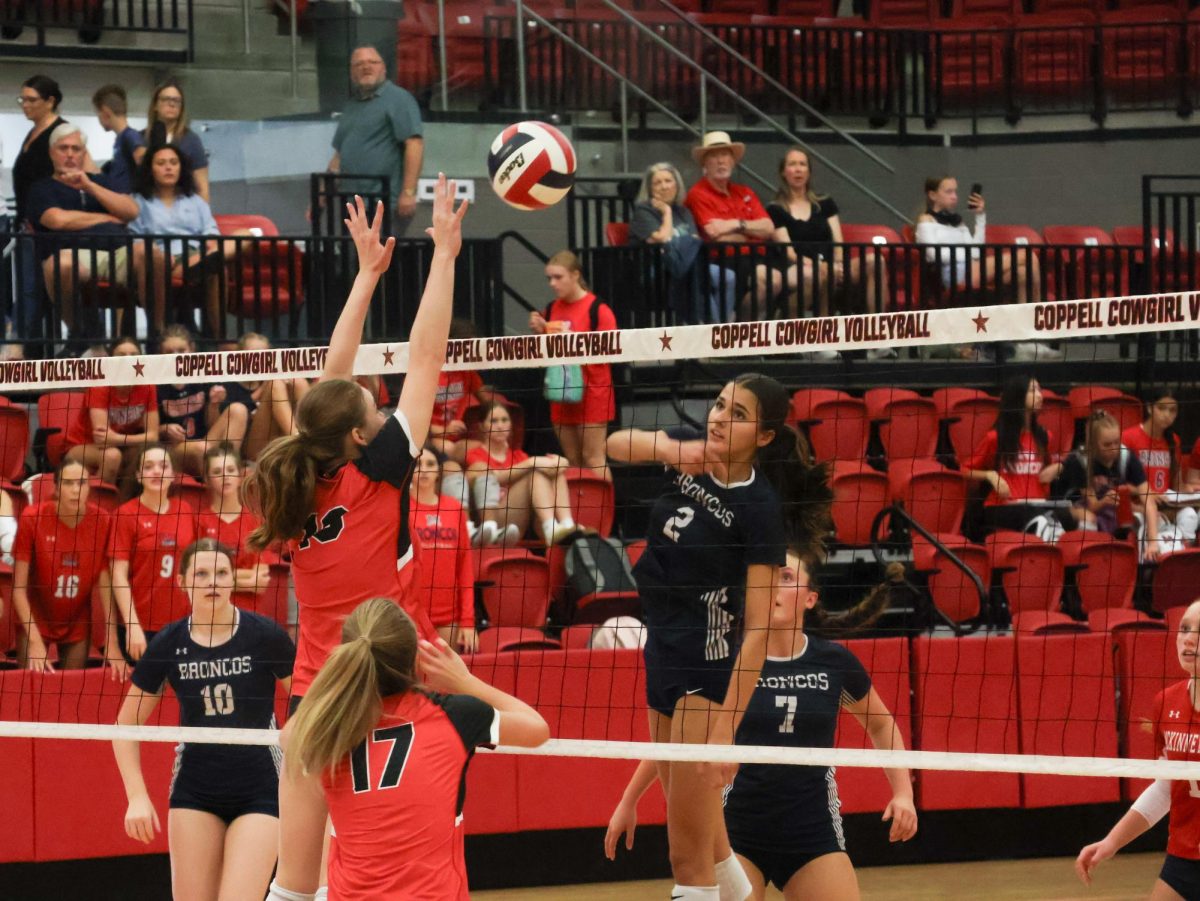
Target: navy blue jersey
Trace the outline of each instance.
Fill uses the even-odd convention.
[[[802,747],[833,747],[840,708],[865,697],[872,686],[868,674],[855,656],[839,644],[809,636],[805,649],[793,659],[767,658],[736,737],[736,744]],[[786,765],[754,764],[741,766],[725,798],[725,819],[730,838],[744,845],[773,850],[784,850],[806,844],[809,833],[827,832],[832,820],[841,845],[839,803],[833,768]]]
[[[251,728],[275,728],[275,693],[277,680],[291,676],[295,651],[289,636],[271,619],[240,609],[232,638],[212,649],[196,643],[190,636],[190,616],[173,622],[157,633],[135,668],[131,681],[144,692],[157,694],[168,681],[180,704],[180,725],[191,727]],[[204,744],[181,744],[176,765],[177,774],[184,769],[191,783],[227,787],[232,797],[244,794],[246,788],[277,777],[278,749],[271,747]]]
[[[781,567],[786,561],[786,540],[779,497],[766,478],[756,469],[746,481],[726,486],[710,475],[687,475],[670,470],[672,480],[655,503],[650,516],[646,549],[634,570],[649,631],[649,640],[655,647],[691,660],[720,661],[737,654],[744,606],[747,568],[755,563]],[[672,431],[672,436],[687,440],[698,435]]]
[[[160,421],[161,425],[176,424],[182,427],[187,439],[203,438],[207,432],[206,411],[208,402],[209,386],[205,384],[187,384],[185,385],[158,385],[157,390],[160,412]]]

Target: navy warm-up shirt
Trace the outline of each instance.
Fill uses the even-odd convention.
[[[736,737],[736,744],[802,747],[833,747],[840,708],[865,697],[871,688],[869,676],[855,655],[837,643],[810,637],[802,653],[791,659],[767,657]],[[770,764],[745,764],[740,767],[725,799],[725,819],[730,838],[747,846],[781,850],[805,844],[806,832],[826,833],[831,819],[838,822],[840,808],[833,768]]]
[[[157,694],[168,681],[180,704],[180,724],[187,727],[274,728],[276,681],[291,676],[295,650],[289,636],[271,619],[243,610],[238,610],[238,621],[231,639],[211,649],[195,642],[190,635],[190,617],[177,620],[157,633],[136,665],[131,681],[144,692]],[[200,784],[228,785],[232,795],[238,795],[237,786],[277,777],[276,750],[270,747],[205,744],[186,744],[182,746],[177,766],[187,768],[188,776]]]
[[[745,482],[725,485],[710,475],[688,475],[669,470],[672,481],[652,507],[646,549],[634,570],[652,643],[658,648],[703,661],[723,660],[736,654],[740,641],[739,629],[744,609],[746,574],[750,564],[782,566],[786,559],[786,542],[780,499],[766,478],[755,469]],[[701,436],[693,430],[671,430],[670,436],[687,441]]]

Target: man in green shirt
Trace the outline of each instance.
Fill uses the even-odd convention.
[[[417,202],[417,185],[423,158],[422,122],[416,100],[409,92],[389,81],[383,59],[373,46],[361,46],[353,52],[350,62],[350,72],[354,95],[342,113],[333,141],[335,152],[328,171],[388,177],[390,181],[390,201],[398,218],[393,231],[401,234],[415,213]],[[366,190],[370,186],[358,187],[343,185],[346,190]]]

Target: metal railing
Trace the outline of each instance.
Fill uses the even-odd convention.
[[[194,56],[193,0],[156,0],[152,3],[118,0],[0,0],[0,56],[39,56],[74,59],[97,59],[176,63],[191,62]]]

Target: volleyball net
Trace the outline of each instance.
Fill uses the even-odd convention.
[[[882,615],[851,635],[834,634],[857,658],[904,741],[901,751],[842,712],[834,748],[766,746],[649,743],[643,615],[631,566],[645,549],[651,507],[666,484],[661,464],[555,468],[549,479],[578,527],[549,546],[531,492],[516,511],[510,482],[496,496],[475,472],[455,492],[473,522],[462,535],[426,503],[413,506],[412,532],[422,546],[416,561],[438,572],[420,589],[470,606],[450,619],[474,622],[476,647],[464,655],[474,674],[534,705],[549,721],[554,740],[531,753],[568,758],[723,760],[839,766],[844,805],[873,810],[887,784],[867,767],[904,766],[914,769],[919,808],[954,808],[983,793],[991,806],[1046,806],[1119,800],[1151,777],[1200,779],[1200,766],[1152,760],[1155,696],[1184,677],[1176,651],[1177,622],[1200,584],[1189,478],[1192,444],[1200,432],[1195,371],[1200,293],[1067,302],[950,308],[859,316],[451,339],[445,372],[469,374],[463,411],[440,423],[456,437],[438,448],[488,446],[492,400],[508,415],[510,444],[536,457],[561,452],[548,413],[546,372],[550,367],[609,365],[617,414],[611,428],[702,428],[713,401],[731,378],[749,370],[772,375],[792,394],[789,419],[828,468],[834,497],[826,558],[814,576],[831,623],[873,590],[887,595]],[[258,400],[249,417],[270,416],[269,436],[283,431],[305,381],[320,375],[326,349],[312,347],[0,363],[6,447],[31,441],[37,468],[49,471],[67,450],[90,388],[157,388],[182,414],[212,404],[214,422],[225,400],[251,394]],[[146,742],[273,743],[274,731],[180,728],[170,693],[146,727],[113,726],[128,684],[113,678],[115,609],[97,586],[86,610],[84,667],[71,669],[54,641],[43,641],[54,672],[29,671],[24,625],[13,609],[13,574],[2,572],[0,749],[15,743],[135,737]],[[1087,448],[1088,426],[1112,420],[1122,432],[1148,419],[1146,400],[1171,397],[1179,451],[1146,458],[1145,479],[1167,478],[1155,488],[1161,552],[1147,554],[1146,508],[1138,492],[1112,488],[1115,499],[1080,529],[1078,507],[1105,494],[1099,484],[992,504],[981,451],[996,425],[1005,384],[1018,379],[1038,381],[1040,437],[1024,453],[1042,469]],[[777,660],[758,685],[773,692],[779,732],[802,731],[822,691],[854,681],[836,665],[788,668]],[[267,562],[234,601],[294,629],[297,612],[285,553]],[[385,408],[397,399],[409,347],[395,342],[363,345],[355,367]],[[173,495],[210,509],[217,494],[200,479],[220,479],[184,452],[185,437],[170,448],[178,474]],[[42,472],[6,494],[15,514],[34,504],[55,517],[53,478]],[[92,481],[90,498],[121,524],[120,489]],[[111,760],[86,756],[85,778],[118,780]],[[33,564],[25,593],[62,594]],[[46,639],[79,622],[46,622],[49,608],[33,605]],[[244,443],[254,425],[248,421],[241,432],[206,438]],[[14,439],[21,417],[38,417],[30,435]],[[438,555],[466,555],[463,566],[439,564]],[[438,404],[451,404],[458,389],[444,386]],[[860,709],[869,728],[880,711]]]

